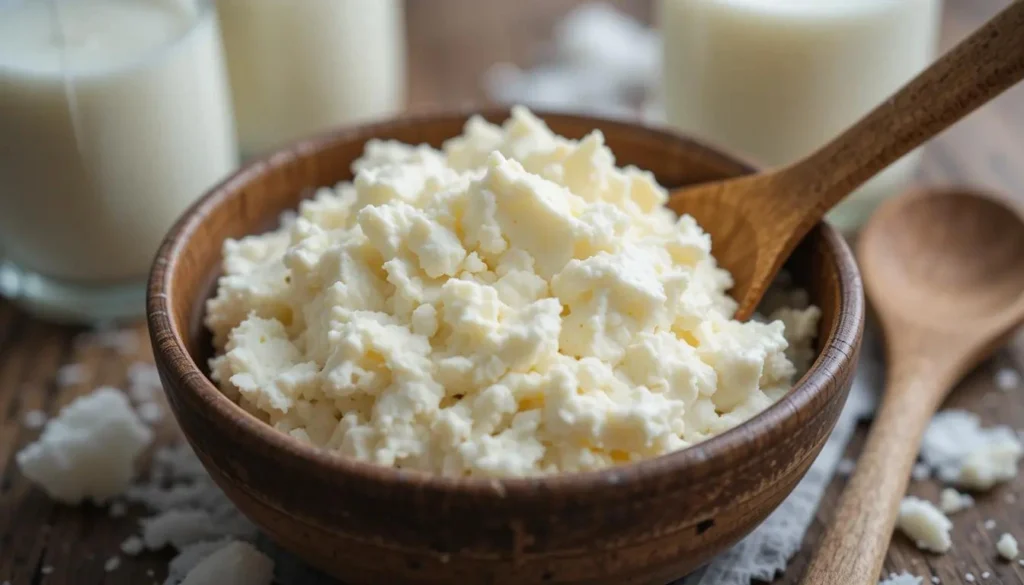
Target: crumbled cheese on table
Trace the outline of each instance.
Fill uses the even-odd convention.
[[[909,573],[904,572],[900,574],[891,573],[889,577],[879,582],[879,585],[921,585],[923,578],[909,574]]]
[[[1012,480],[1017,475],[1017,463],[1024,453],[1024,446],[1012,428],[1001,426],[982,429],[978,415],[960,410],[945,410],[934,416],[922,440],[921,458],[935,470],[940,480],[963,488],[975,490],[986,490],[998,483]]]
[[[475,118],[441,149],[371,140],[354,166],[355,181],[321,190],[276,232],[224,242],[224,272],[206,316],[219,354],[211,363],[212,374],[226,395],[282,433],[363,461],[454,476],[512,476],[590,470],[664,454],[696,443],[749,419],[782,397],[811,359],[820,310],[806,305],[777,309],[767,322],[731,320],[736,304],[725,292],[733,282],[712,257],[710,239],[689,215],[677,219],[663,205],[668,194],[646,171],[618,167],[598,130],[578,142],[559,137],[525,109],[517,108],[502,128]]]
[[[26,428],[33,430],[39,429],[46,425],[48,418],[45,412],[38,410],[30,410],[25,413],[23,417],[23,423]]]
[[[251,544],[243,542],[233,542],[218,549],[203,560],[191,570],[182,582],[182,585],[270,585],[273,578],[273,561],[254,548]]]
[[[1009,561],[1011,561],[1016,558],[1019,554],[1018,542],[1014,536],[1008,533],[1004,533],[997,542],[997,550],[1002,557]]]
[[[922,481],[926,480],[930,477],[931,473],[931,468],[927,464],[923,463],[918,463],[913,466],[911,473],[911,477],[917,481]]]
[[[145,548],[145,543],[143,539],[136,535],[132,535],[123,541],[120,547],[124,553],[130,556],[135,556],[142,552]]]
[[[940,508],[943,513],[948,514],[952,514],[963,510],[969,508],[974,505],[974,501],[973,497],[967,494],[963,494],[952,488],[944,488],[940,495]]]
[[[950,548],[952,543],[950,535],[952,523],[941,511],[929,502],[915,497],[905,497],[900,504],[897,527],[913,541],[919,549],[937,553],[946,553]]]
[[[852,474],[855,469],[856,465],[855,461],[851,459],[845,458],[841,459],[837,465],[836,472],[841,476],[848,476]]]
[[[27,478],[41,487],[54,499],[73,504],[88,498],[101,503],[123,492],[130,484],[135,474],[134,461],[152,441],[153,433],[138,417],[123,392],[112,388],[100,388],[92,393],[78,398],[62,409],[57,417],[47,423],[37,441],[29,445],[17,454],[16,459],[21,471]]]
[[[996,373],[995,378],[995,382],[998,388],[1003,391],[1010,391],[1020,386],[1021,382],[1021,376],[1015,369],[1007,367],[1002,367]]]

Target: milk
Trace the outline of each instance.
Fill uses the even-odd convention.
[[[286,142],[339,126],[391,115],[402,110],[405,102],[405,53],[403,7],[401,0],[217,0],[232,85],[241,149],[246,156],[263,153]]]
[[[176,218],[194,200],[237,165],[233,120],[217,22],[212,7],[202,0],[29,0],[0,7],[0,247],[7,263],[19,269],[34,294],[82,289],[82,295],[144,281],[157,247]],[[34,307],[77,302],[68,298],[24,299]],[[142,312],[141,288],[134,305],[119,308],[123,312]]]
[[[926,67],[935,56],[941,15],[941,0],[662,0],[660,19],[664,37],[664,90],[668,123],[683,131],[768,166],[784,165],[806,155],[848,127]],[[829,217],[847,232],[858,227],[881,199],[899,191],[912,179],[918,154],[912,153],[856,192]]]

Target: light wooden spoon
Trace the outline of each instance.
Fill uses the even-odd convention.
[[[684,188],[673,193],[668,204],[676,213],[690,213],[712,237],[713,252],[720,265],[730,271],[735,281],[731,294],[739,302],[738,319],[748,319],[774,276],[802,238],[845,196],[892,163],[1024,78],[1024,0],[1015,2],[836,139],[797,163],[783,168],[741,178]]]
[[[859,236],[858,255],[866,292],[880,321],[886,341],[887,374],[885,395],[855,470],[841,498],[834,519],[822,541],[803,580],[804,585],[876,585],[899,509],[926,425],[952,386],[966,373],[1005,341],[1024,319],[1024,219],[1014,210],[987,196],[960,191],[918,192],[889,201],[880,207]]]

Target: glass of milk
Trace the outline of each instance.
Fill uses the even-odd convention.
[[[664,38],[664,94],[667,122],[684,132],[768,166],[781,166],[799,159],[839,134],[924,69],[936,56],[941,18],[942,0],[660,0],[660,23]],[[882,199],[900,192],[913,178],[919,153],[915,151],[852,194],[828,218],[846,233],[855,232]]]
[[[57,320],[79,322],[116,320],[144,313],[144,283],[158,245],[177,217],[198,197],[237,166],[237,148],[225,65],[215,11],[207,0],[0,0],[0,292],[34,313]]]
[[[233,94],[240,146],[243,156],[248,157],[264,153],[285,143],[339,126],[390,116],[405,109],[406,81],[404,6],[402,0],[217,0]]]

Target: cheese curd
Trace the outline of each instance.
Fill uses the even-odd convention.
[[[556,135],[528,111],[518,107],[501,128],[476,117],[440,150],[372,139],[353,166],[355,180],[320,190],[275,232],[224,243],[224,273],[205,319],[218,350],[210,371],[225,393],[248,411],[293,437],[362,461],[453,476],[516,476],[589,470],[660,455],[691,445],[743,422],[785,395],[798,372],[809,365],[819,312],[803,295],[768,322],[735,322],[730,275],[715,265],[710,239],[689,216],[677,218],[662,206],[668,196],[648,171],[618,167],[599,130],[576,142]]]

